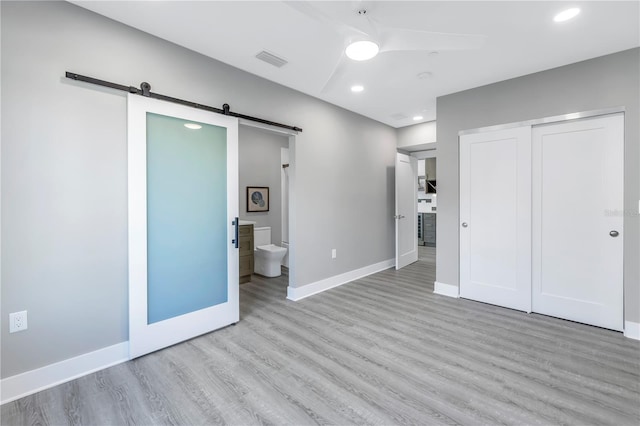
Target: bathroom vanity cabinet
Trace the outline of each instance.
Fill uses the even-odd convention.
[[[242,284],[251,281],[251,277],[254,267],[254,224],[239,225],[239,283]]]

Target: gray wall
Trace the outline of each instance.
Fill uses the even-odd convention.
[[[401,149],[410,148],[415,151],[417,149],[431,149],[437,140],[437,121],[431,121],[404,127],[397,129],[397,148]]]
[[[240,218],[255,221],[257,227],[271,226],[271,243],[281,245],[282,214],[281,209],[281,148],[288,148],[289,144],[288,138],[262,130],[245,126],[240,126],[239,133],[239,198]],[[246,186],[269,186],[269,212],[246,212]]]
[[[303,127],[294,148],[296,197],[292,247],[296,252],[295,272],[290,278],[290,285],[299,286],[393,258],[393,171],[396,147],[395,129],[225,65],[67,3],[61,2],[2,2],[2,141],[1,188],[2,206],[1,377],[6,377],[128,340],[127,295],[127,180],[126,97],[121,93],[63,79],[66,70],[128,85],[149,81],[153,91],[216,106],[228,102],[234,111]],[[29,313],[29,330],[8,335],[8,313],[26,309]],[[338,259],[331,260],[331,248],[338,248]]]
[[[640,197],[639,100],[640,91],[639,54],[638,48],[614,54],[441,97],[437,99],[438,167],[438,224],[437,281],[458,286],[459,203],[458,131],[492,125],[515,122],[575,112],[622,106],[626,107],[625,124],[625,257],[624,262],[625,320],[640,323],[640,221],[637,208]]]

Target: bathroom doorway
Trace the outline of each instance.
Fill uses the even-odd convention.
[[[286,299],[286,291],[292,279],[294,244],[291,237],[291,202],[293,198],[292,183],[294,171],[293,156],[296,133],[266,125],[259,125],[241,122],[239,128],[239,215],[241,227],[246,235],[240,235],[240,262],[241,304],[242,302],[242,289],[249,291],[255,286],[268,286],[270,291],[276,292],[279,298]],[[248,229],[252,229],[250,242],[252,251],[242,250],[243,241],[247,244],[249,237]]]

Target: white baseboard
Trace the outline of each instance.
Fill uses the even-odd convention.
[[[298,301],[305,298],[344,284],[393,267],[395,264],[395,259],[391,259],[354,270],[338,275],[312,283],[299,287],[293,287],[289,286],[287,289],[287,299],[294,301]]]
[[[434,293],[445,296],[459,298],[459,290],[458,286],[456,286],[435,281],[434,284]],[[640,340],[640,323],[637,323],[629,321],[625,321],[624,328],[624,336],[628,338],[636,340]]]
[[[129,345],[127,341],[114,345],[39,368],[0,380],[0,405],[46,389],[123,362],[129,360]]]
[[[625,321],[624,328],[624,336],[631,339],[640,340],[640,323],[637,323],[629,321]]]
[[[458,286],[443,283],[435,281],[434,284],[434,293],[437,294],[450,297],[459,298],[459,290]]]

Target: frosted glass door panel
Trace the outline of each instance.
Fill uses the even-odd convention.
[[[147,213],[148,323],[153,323],[218,304],[227,301],[227,176],[226,128],[200,123],[201,129],[190,129],[184,126],[186,120],[151,113],[147,113]]]
[[[238,250],[235,239],[238,213],[238,121],[234,118],[137,95],[129,94],[128,99],[128,180],[129,289],[129,356],[135,358],[221,328],[239,321]]]

